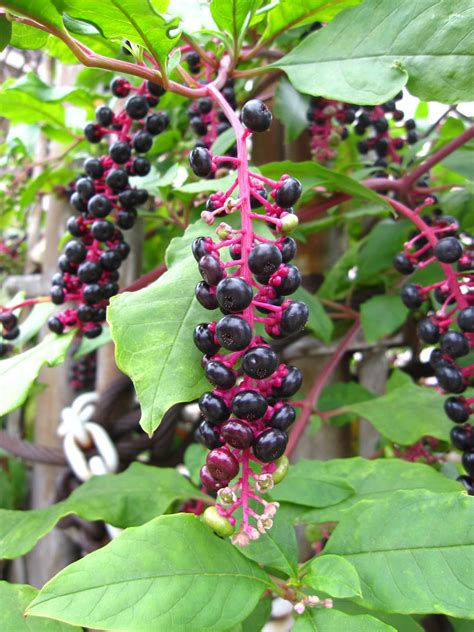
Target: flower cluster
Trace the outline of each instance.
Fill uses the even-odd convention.
[[[234,536],[234,541],[243,546],[270,527],[278,504],[266,502],[259,496],[282,478],[288,466],[284,453],[288,438],[287,431],[295,419],[295,409],[286,401],[301,387],[302,375],[298,368],[281,363],[266,339],[255,332],[255,324],[260,322],[269,338],[282,338],[302,330],[309,316],[306,304],[288,298],[301,284],[299,270],[290,262],[296,254],[296,242],[286,235],[298,224],[292,208],[300,197],[302,185],[295,179],[285,174],[278,182],[248,171],[245,157],[239,152],[238,158],[232,159],[238,167],[238,175],[228,191],[211,195],[202,216],[210,226],[218,218],[239,211],[242,219],[241,228],[235,229],[222,221],[217,228],[218,242],[209,237],[199,237],[193,242],[192,249],[203,280],[196,287],[196,299],[208,310],[220,309],[224,316],[195,327],[194,342],[203,355],[203,365],[207,379],[215,388],[201,396],[199,404],[204,420],[198,428],[198,437],[210,450],[201,474],[202,483],[209,490],[218,491],[219,504],[205,511],[204,518],[224,536],[234,532],[236,509],[242,508],[242,526]],[[254,132],[264,132],[271,124],[271,113],[261,101],[251,100],[242,109],[242,144]],[[195,148],[190,155],[190,164],[195,174],[205,177],[217,169],[220,162],[230,160],[227,156],[213,156],[206,148]],[[266,222],[277,235],[267,237],[254,231],[253,221]],[[262,508],[260,513],[250,506],[249,501]]]
[[[48,319],[49,329],[60,334],[67,328],[78,327],[86,337],[93,338],[100,335],[109,299],[118,292],[119,268],[131,249],[124,240],[122,230],[133,228],[137,215],[136,207],[145,203],[148,197],[147,190],[130,187],[129,176],[146,176],[151,168],[150,161],[142,155],[151,149],[154,137],[164,131],[170,122],[165,112],[153,112],[149,109],[155,107],[164,93],[163,87],[148,81],[135,88],[124,78],[115,78],[111,84],[112,93],[119,98],[128,98],[123,109],[116,113],[108,106],[100,106],[96,112],[96,122],[87,124],[84,130],[85,138],[92,143],[98,143],[106,137],[109,141],[108,154],[99,158],[89,157],[84,164],[84,173],[76,180],[70,200],[72,207],[81,214],[69,218],[67,228],[73,239],[68,242],[58,260],[60,271],[52,278],[51,299],[57,305],[73,301],[76,305]]]
[[[453,394],[445,400],[444,408],[447,415],[455,424],[451,432],[451,438],[455,447],[463,451],[462,463],[468,475],[459,478],[470,493],[474,493],[474,427],[467,423],[474,408],[474,398],[462,396],[474,379],[474,365],[465,363],[462,359],[468,356],[474,346],[474,251],[472,247],[464,248],[459,238],[459,227],[455,218],[443,215],[439,210],[430,217],[420,217],[421,210],[435,201],[428,197],[424,204],[416,209],[414,217],[418,229],[405,244],[402,252],[396,255],[393,266],[402,274],[408,275],[437,261],[441,267],[445,278],[425,287],[416,283],[408,283],[403,286],[401,296],[403,302],[409,309],[418,310],[428,303],[428,313],[418,322],[417,331],[422,342],[436,347],[431,351],[430,362],[440,388],[445,392]]]

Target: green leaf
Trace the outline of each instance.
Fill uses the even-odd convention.
[[[334,191],[347,193],[354,197],[376,202],[380,206],[381,204],[389,208],[388,203],[384,202],[376,193],[350,177],[330,170],[315,162],[311,161],[305,161],[297,163],[290,161],[283,161],[265,164],[260,167],[260,171],[264,176],[278,180],[282,174],[287,173],[300,180],[304,191],[315,186],[324,186],[329,191]]]
[[[262,566],[279,571],[292,578],[296,578],[297,574],[298,554],[298,544],[296,538],[295,530],[287,516],[287,511],[286,507],[280,507],[274,519],[272,528],[260,536],[258,540],[252,541],[245,547],[241,549],[242,554],[246,557],[257,562]]]
[[[449,617],[449,622],[454,632],[472,632],[472,622],[465,619],[457,619]]]
[[[227,150],[235,143],[235,133],[233,129],[229,128],[217,137],[211,147],[211,151],[213,155],[224,155]]]
[[[394,442],[404,445],[409,445],[416,442],[424,436],[429,435],[445,441],[449,441],[449,433],[452,426],[445,414],[443,408],[443,398],[432,388],[409,384],[370,401],[350,405],[346,408],[369,420],[383,436]]]
[[[270,594],[259,601],[258,605],[249,617],[236,626],[227,632],[255,632],[263,629],[264,625],[270,619],[272,606],[272,599]]]
[[[386,624],[370,615],[349,615],[341,612],[333,608],[334,609],[309,609],[300,617],[298,617],[292,631],[293,632],[397,632],[397,630],[391,626]]]
[[[197,323],[208,321],[208,314],[194,298],[194,287],[200,279],[199,271],[191,252],[191,243],[193,239],[207,232],[201,221],[187,229],[183,237],[173,239],[167,251],[167,272],[155,282],[143,290],[119,294],[111,300],[108,310],[108,318],[116,350],[116,358],[119,368],[132,378],[142,410],[141,426],[151,435],[159,425],[165,412],[175,403],[191,401],[201,395],[205,391],[208,384],[204,377],[201,365],[201,354],[192,341],[192,333]],[[155,349],[156,353],[150,353],[150,349]]]
[[[53,0],[43,0],[39,2],[36,0],[2,0],[2,6],[15,14],[22,15],[46,25],[52,26],[57,30],[64,31],[61,14],[57,9]]]
[[[353,494],[337,504],[308,511],[299,511],[303,522],[332,522],[340,520],[346,511],[359,502],[365,500],[376,500],[391,497],[392,493],[398,490],[415,490],[420,491],[427,490],[439,493],[451,493],[459,490],[459,484],[437,472],[432,467],[419,463],[412,463],[396,459],[364,459],[360,457],[337,459],[326,461],[307,461],[303,460],[292,466],[286,478],[293,476],[297,481],[301,474],[306,477],[310,472],[312,476],[311,486],[315,487],[319,485],[319,480],[344,480],[349,481],[354,490]],[[279,488],[283,485],[283,481],[273,491],[273,495],[278,501],[279,495]],[[297,498],[289,502],[298,503]]]
[[[0,16],[0,51],[3,51],[4,49],[10,42],[12,34],[12,25],[11,21],[7,20],[5,16]]]
[[[390,614],[385,613],[378,610],[375,611],[371,609],[370,611],[355,603],[346,599],[345,600],[337,599],[333,600],[335,609],[350,615],[365,615],[369,614],[389,625],[399,632],[423,632],[424,628],[408,615]]]
[[[353,564],[361,580],[363,595],[361,604],[369,607],[403,614],[418,613],[442,613],[460,617],[473,618],[472,602],[474,595],[474,577],[471,571],[474,552],[474,535],[471,528],[474,518],[474,503],[465,493],[449,494],[436,494],[426,491],[396,492],[382,501],[361,503],[342,519],[325,548],[325,554],[341,555]]]
[[[14,342],[16,347],[20,347],[33,338],[39,331],[53,311],[54,311],[55,307],[52,303],[47,302],[45,303],[39,303],[35,305],[25,320],[21,322],[20,334]]]
[[[201,467],[205,464],[207,456],[209,452],[206,447],[199,443],[192,443],[186,449],[184,457],[184,464],[188,470],[190,475],[191,481],[197,486],[201,486],[200,473]]]
[[[309,318],[306,326],[320,339],[326,343],[330,342],[334,328],[333,322],[325,310],[319,299],[314,295],[310,293],[301,286],[293,295],[294,300],[300,300],[306,303],[309,309]]]
[[[102,332],[97,338],[92,339],[83,337],[78,348],[75,352],[73,356],[75,360],[79,359],[88,354],[93,352],[112,341],[112,337],[111,335],[110,328],[104,325]]]
[[[226,32],[231,35],[235,43],[242,37],[253,13],[261,2],[261,0],[212,0],[210,8],[212,16],[219,29]]]
[[[409,313],[409,311],[401,301],[399,295],[386,295],[375,296],[362,304],[361,309],[361,323],[366,341],[370,343],[375,342],[388,335],[393,333],[403,325]]]
[[[356,242],[347,249],[344,253],[327,272],[323,283],[318,291],[318,297],[334,300],[346,297],[347,292],[353,283],[349,276],[349,271],[356,266],[357,260],[357,252],[361,243]]]
[[[12,23],[12,34],[10,44],[11,46],[22,49],[33,50],[39,49],[44,47],[50,36],[45,32],[30,26],[16,22]]]
[[[406,83],[411,93],[426,101],[434,100],[449,103],[473,100],[473,85],[465,79],[474,73],[472,42],[470,36],[471,25],[470,12],[472,8],[470,0],[460,0],[455,4],[433,0],[423,0],[393,4],[382,0],[367,0],[358,6],[343,11],[326,27],[308,36],[292,51],[272,66],[283,69],[296,89],[304,93],[331,98],[351,103],[374,104],[383,103],[397,94]]]
[[[23,613],[30,602],[35,598],[39,591],[35,588],[28,585],[7,583],[6,581],[0,581],[0,629],[4,632],[79,632],[80,628],[64,623],[52,620],[46,619],[25,618]]]
[[[174,19],[169,23],[157,12],[166,10],[168,2],[158,4],[149,0],[102,0],[99,4],[82,0],[60,0],[61,9],[71,17],[93,24],[106,39],[127,39],[134,43],[142,46],[165,65],[167,56],[178,40],[180,34],[170,37],[169,32],[172,28],[176,29],[178,21]]]
[[[366,283],[372,281],[380,282],[380,273],[386,270],[392,266],[393,257],[401,250],[404,243],[411,228],[411,224],[407,221],[398,221],[396,222],[391,219],[387,219],[379,222],[370,233],[367,240],[362,244],[358,252],[357,259],[357,283]]]
[[[143,631],[149,628],[177,632],[223,631],[242,621],[255,609],[260,597],[269,584],[269,578],[256,564],[246,559],[229,542],[220,539],[194,515],[180,514],[158,518],[140,527],[128,529],[105,547],[70,565],[46,584],[29,608],[29,615],[47,616],[89,627],[113,630]]]
[[[0,361],[0,389],[2,396],[0,403],[0,416],[4,415],[18,407],[24,403],[33,384],[42,366],[46,364],[51,367],[55,366],[63,362],[76,331],[72,330],[66,334],[60,336],[52,335],[46,336],[40,344],[22,353]]]
[[[102,520],[120,528],[139,525],[166,512],[178,501],[184,501],[192,498],[197,499],[210,500],[207,496],[198,491],[189,481],[172,468],[159,468],[133,463],[125,472],[94,477],[76,489],[67,500],[49,507],[27,511],[0,510],[0,559],[12,559],[30,551],[42,537],[52,530],[60,519],[72,512],[86,520]]]
[[[235,181],[235,175],[230,175],[224,177],[212,180],[202,180],[182,185],[172,190],[175,191],[193,195],[204,192],[215,192],[219,191],[226,192]]]
[[[309,98],[296,91],[288,80],[282,79],[279,84],[275,92],[273,112],[283,124],[285,129],[285,143],[293,142],[308,126],[306,115],[309,103]]]
[[[362,595],[359,577],[356,572],[353,565],[345,559],[334,555],[323,555],[314,558],[303,567],[304,576],[303,583],[316,591],[324,592],[332,597],[345,598],[358,596]]]

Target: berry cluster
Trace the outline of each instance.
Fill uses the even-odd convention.
[[[72,389],[77,393],[91,391],[95,389],[96,371],[96,353],[92,352],[77,360],[71,365],[69,372],[69,382]]]
[[[196,299],[208,310],[220,309],[223,315],[209,323],[200,323],[194,330],[194,342],[203,355],[203,365],[207,379],[215,388],[201,396],[199,404],[204,420],[198,428],[198,439],[211,450],[201,471],[201,480],[208,490],[218,490],[220,504],[205,511],[207,520],[225,536],[234,532],[235,518],[231,515],[240,506],[243,512],[242,528],[233,538],[242,546],[271,527],[276,504],[263,501],[256,492],[265,491],[282,478],[288,463],[284,453],[288,438],[287,431],[295,419],[295,409],[286,401],[301,387],[302,375],[296,367],[280,364],[276,354],[265,339],[254,332],[254,323],[263,323],[267,336],[281,338],[303,330],[309,315],[306,304],[287,298],[300,286],[301,278],[298,269],[290,262],[296,254],[296,242],[286,235],[298,224],[292,208],[301,194],[301,184],[286,174],[277,182],[248,171],[246,157],[240,154],[234,162],[239,165],[237,178],[226,194],[212,194],[201,217],[210,225],[216,218],[239,210],[242,218],[242,228],[235,229],[223,222],[217,227],[218,243],[209,237],[200,237],[193,242],[192,249],[203,280],[196,286]],[[241,131],[244,142],[252,132],[266,132],[273,117],[263,102],[252,99],[243,106],[242,119],[246,129]],[[212,156],[206,148],[197,147],[190,153],[190,165],[198,176],[207,176],[229,157]],[[265,221],[278,234],[271,239],[255,234],[251,220]],[[260,515],[247,505],[250,498],[265,507]],[[240,472],[241,476],[233,486],[228,485]],[[251,517],[256,521],[257,529],[248,522]],[[239,197],[231,197],[238,187]],[[263,206],[264,213],[254,212]],[[257,464],[255,472],[249,462]]]
[[[105,138],[110,139],[108,154],[99,158],[88,158],[84,164],[84,173],[75,182],[70,200],[71,204],[81,215],[69,217],[67,228],[73,239],[68,242],[58,260],[60,271],[52,278],[51,299],[57,305],[74,300],[78,305],[50,318],[48,322],[49,328],[56,333],[61,333],[67,328],[78,327],[86,337],[93,338],[100,335],[109,299],[118,292],[119,269],[130,250],[121,231],[134,227],[137,215],[136,207],[145,203],[148,197],[147,190],[132,188],[129,183],[129,176],[147,176],[151,167],[149,160],[143,156],[153,146],[153,138],[165,130],[169,123],[166,112],[150,112],[150,108],[155,107],[164,91],[162,87],[147,81],[137,88],[122,78],[115,78],[111,85],[112,94],[120,98],[129,97],[121,111],[116,113],[108,106],[100,106],[96,111],[96,122],[87,124],[84,130],[85,138],[92,143],[98,143]]]
[[[311,137],[311,150],[314,157],[318,162],[326,162],[334,157],[336,153],[336,149],[340,142],[348,137],[349,132],[346,125],[352,123],[355,119],[355,110],[359,107],[353,105],[340,102],[322,97],[311,97],[309,107],[307,111],[307,118],[310,124],[309,129]]]
[[[439,345],[431,351],[430,362],[440,388],[453,395],[447,398],[444,405],[446,414],[456,425],[451,432],[451,438],[455,447],[463,451],[462,463],[468,475],[459,478],[470,493],[474,494],[474,427],[467,423],[474,408],[474,398],[467,398],[462,395],[474,379],[474,365],[463,366],[457,361],[469,354],[474,345],[474,251],[464,248],[459,239],[459,227],[457,221],[437,210],[432,217],[418,217],[417,225],[419,229],[404,246],[404,250],[395,257],[394,266],[399,273],[407,275],[436,261],[441,265],[445,279],[425,287],[414,283],[405,284],[401,292],[402,301],[410,309],[417,310],[432,297],[433,305],[440,304],[438,308],[432,309],[418,323],[417,330],[421,341],[429,345]],[[416,211],[417,215],[427,205],[433,203],[433,199],[429,198]]]
[[[18,324],[18,319],[16,315],[12,313],[12,311],[7,308],[0,307],[0,357],[4,356],[13,348],[8,343],[14,340],[19,336],[20,332]]]
[[[225,132],[230,127],[225,114],[210,97],[202,97],[191,105],[187,111],[191,128],[199,138],[195,146],[197,147],[210,148],[218,136]],[[229,79],[222,90],[224,96],[234,110],[237,106],[234,89],[234,83],[233,79]],[[235,156],[235,147],[228,153]]]

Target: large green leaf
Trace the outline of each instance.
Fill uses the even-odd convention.
[[[250,615],[250,616],[227,632],[255,632],[259,630],[262,630],[265,624],[270,619],[272,606],[272,599],[271,595],[268,595],[261,599],[255,609]]]
[[[212,16],[219,29],[226,32],[233,37],[235,43],[242,36],[242,29],[248,24],[252,14],[263,0],[212,0],[210,8]]]
[[[175,502],[184,501],[191,498],[209,500],[207,496],[201,493],[173,468],[159,468],[133,463],[124,473],[94,477],[76,489],[67,500],[49,507],[27,511],[0,510],[0,559],[12,559],[26,553],[36,545],[37,541],[51,531],[62,517],[74,513],[86,520],[103,520],[117,527],[126,527],[140,525],[168,511]]]
[[[452,425],[443,410],[443,399],[434,389],[409,384],[372,400],[349,405],[346,408],[369,420],[383,436],[397,443],[408,445],[416,442],[424,436],[429,435],[445,441],[449,441],[449,435]]]
[[[309,318],[306,326],[319,338],[326,343],[330,342],[334,326],[332,321],[318,298],[303,288],[301,287],[291,296],[295,300],[300,300],[306,303],[309,309]]]
[[[11,21],[7,20],[5,16],[0,16],[0,51],[3,51],[4,49],[10,42],[12,34],[12,25]]]
[[[141,406],[142,414],[141,425],[150,435],[159,425],[165,412],[175,403],[190,401],[201,395],[208,385],[201,368],[201,354],[192,342],[193,329],[199,322],[209,322],[209,314],[194,298],[194,287],[200,279],[197,265],[191,253],[191,243],[194,238],[208,233],[209,229],[200,222],[188,228],[183,238],[173,239],[167,252],[167,272],[147,288],[134,293],[123,293],[113,298],[108,309],[108,318],[116,348],[116,357],[119,368],[130,376],[134,383]]]
[[[397,632],[395,628],[370,615],[349,615],[334,609],[308,609],[302,616],[298,618],[291,632]]]
[[[318,591],[326,593],[333,597],[343,598],[354,597],[362,594],[359,578],[352,564],[345,559],[334,555],[324,555],[315,557],[305,565],[304,570],[305,574],[303,580],[304,584],[318,592]]]
[[[380,274],[392,266],[393,258],[401,249],[412,226],[408,221],[398,221],[396,222],[391,219],[386,219],[379,222],[370,233],[366,241],[360,245],[357,255],[357,275],[356,279],[358,283],[380,283]]]
[[[439,493],[449,493],[459,491],[459,484],[455,481],[447,478],[427,465],[394,459],[376,459],[370,460],[357,457],[345,459],[336,459],[327,461],[303,460],[292,466],[286,478],[272,490],[272,496],[279,501],[279,490],[289,478],[298,481],[300,477],[307,478],[310,488],[318,488],[320,480],[326,481],[331,479],[348,481],[354,490],[353,494],[340,502],[308,511],[301,507],[300,517],[305,522],[329,522],[338,521],[345,512],[355,504],[363,500],[374,500],[388,498],[396,490],[428,490]],[[299,495],[295,495],[291,501],[290,489],[282,500],[298,504]]]
[[[6,581],[0,581],[0,629],[5,632],[79,632],[80,628],[64,623],[49,619],[25,618],[24,613],[25,609],[28,605],[38,593],[37,589],[28,585],[7,583]]]
[[[297,138],[302,132],[308,128],[308,122],[306,115],[309,103],[309,98],[296,91],[292,85],[287,80],[282,79],[275,90],[273,112],[284,125],[285,133],[285,142],[289,143]]]
[[[49,26],[57,30],[64,30],[61,14],[56,7],[54,0],[43,0],[39,2],[36,0],[2,0],[1,6],[9,10],[13,13],[31,18],[36,21]]]
[[[285,71],[293,85],[303,93],[333,98],[352,103],[372,104],[381,103],[393,97],[406,83],[413,94],[426,101],[435,100],[450,103],[473,100],[473,84],[465,79],[473,74],[472,19],[473,6],[471,0],[459,0],[455,3],[430,0],[391,3],[384,0],[367,0],[358,6],[345,10],[337,16],[331,24],[307,37],[294,50],[273,65]]]
[[[474,578],[472,567],[474,560],[474,504],[471,498],[463,493],[453,494],[437,494],[426,491],[406,491],[395,493],[383,500],[361,503],[345,516],[336,528],[325,548],[325,554],[341,555],[353,564],[360,578],[363,596],[360,603],[369,607],[399,613],[443,613],[458,617],[473,618]]]
[[[261,595],[269,585],[268,576],[254,563],[243,557],[239,551],[228,542],[220,539],[194,515],[180,514],[158,518],[140,527],[128,529],[108,545],[69,566],[46,584],[29,608],[29,615],[46,616],[89,627],[111,630],[141,631],[146,630],[171,630],[179,632],[223,631],[244,620],[255,608]]]
[[[376,296],[363,303],[361,307],[361,323],[366,341],[370,343],[375,342],[385,336],[393,333],[403,325],[409,313],[409,311],[401,301],[399,295],[389,295],[385,294],[380,296]]]
[[[22,353],[0,361],[0,391],[2,395],[0,402],[0,416],[4,415],[23,404],[42,366],[46,364],[51,367],[55,366],[63,362],[76,331],[72,330],[66,334],[59,336],[50,334],[44,338],[40,344]]]

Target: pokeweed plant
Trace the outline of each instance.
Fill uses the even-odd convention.
[[[0,605],[6,629],[89,627],[110,630],[261,630],[270,617],[272,595],[292,603],[295,630],[421,630],[427,613],[449,617],[455,630],[472,620],[474,432],[468,421],[473,410],[474,266],[472,195],[467,176],[474,129],[456,104],[472,99],[469,2],[461,0],[454,6],[429,0],[393,5],[379,0],[304,3],[214,0],[195,6],[194,27],[188,28],[187,9],[174,2],[64,0],[40,3],[0,1],[1,44],[22,48],[42,47],[60,59],[85,65],[75,88],[56,91],[32,75],[2,85],[0,102],[12,124],[27,122],[68,147],[58,160],[42,165],[43,174],[28,184],[32,166],[27,143],[18,152],[24,165],[13,178],[2,176],[10,199],[7,213],[16,230],[27,235],[27,205],[42,192],[68,196],[77,215],[70,218],[50,296],[21,297],[1,306],[1,353],[2,415],[22,406],[42,365],[62,362],[73,339],[95,338],[100,347],[105,315],[115,342],[117,365],[132,378],[141,407],[143,429],[151,436],[173,404],[198,400],[201,417],[186,457],[189,481],[175,470],[136,463],[120,474],[93,478],[59,504],[40,510],[0,509],[0,557],[10,560],[25,554],[64,516],[72,512],[86,520],[101,520],[125,530],[106,546],[63,569],[41,589],[0,582]],[[337,368],[361,344],[383,344],[404,325],[409,310],[414,310],[419,338],[430,347],[431,374],[394,370],[384,395],[374,396],[353,379],[329,385]],[[380,433],[378,458],[288,462],[311,420],[342,425],[365,417]],[[320,271],[325,279],[315,296],[301,288],[301,275],[294,263],[298,242],[333,226],[346,229],[348,249],[334,265]],[[327,362],[300,400],[289,401],[303,386],[302,370],[279,360],[278,351],[305,331],[332,345]],[[120,231],[132,228],[138,216],[147,224],[144,275],[119,294],[118,269],[130,251]],[[306,129],[307,160],[251,163],[260,152],[272,160],[272,108],[293,140]],[[62,103],[68,102],[96,119],[82,130],[87,140],[102,150],[84,160],[83,135],[65,121]],[[428,100],[449,104],[446,111],[431,128],[421,116]],[[402,101],[408,92],[419,99],[420,122],[405,117]],[[300,553],[294,525],[304,524],[313,555]],[[29,346],[45,319],[55,335]],[[105,80],[124,105],[108,103],[100,85]],[[419,356],[418,343],[404,326],[400,338]],[[70,304],[64,312],[51,314],[51,304]],[[414,276],[402,288],[397,273]]]

